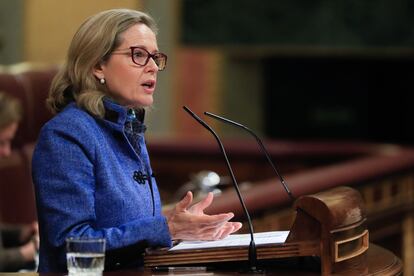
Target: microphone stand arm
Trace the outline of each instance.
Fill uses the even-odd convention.
[[[257,254],[256,247],[253,234],[254,232],[253,227],[250,216],[247,210],[246,206],[242,197],[235,177],[226,153],[223,145],[221,141],[218,136],[213,129],[188,108],[185,106],[183,106],[184,110],[187,112],[203,126],[212,133],[216,140],[224,157],[227,168],[231,176],[233,184],[240,202],[242,206],[243,210],[248,222],[251,239],[249,246],[249,251],[248,255],[250,267],[252,271],[257,271]]]

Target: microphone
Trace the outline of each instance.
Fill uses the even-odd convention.
[[[211,117],[219,120],[224,122],[238,127],[243,129],[252,135],[256,140],[260,147],[262,151],[265,155],[268,161],[276,174],[279,178],[280,182],[287,193],[290,199],[294,202],[295,198],[288,187],[283,178],[278,171],[276,167],[272,161],[269,154],[261,140],[252,130],[245,126],[241,124],[228,119],[209,112],[204,112],[204,114]]]
[[[249,214],[239,189],[238,184],[236,180],[225,150],[223,144],[218,136],[212,128],[188,108],[185,106],[183,106],[183,109],[192,116],[195,120],[212,133],[216,140],[224,157],[227,167],[232,179],[233,184],[240,202],[242,206],[243,210],[248,222],[251,240],[250,240],[248,256],[251,271],[257,271],[257,254],[256,247],[253,234],[254,232],[252,222]]]

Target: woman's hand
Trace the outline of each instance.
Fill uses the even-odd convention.
[[[21,255],[25,261],[30,262],[35,260],[36,252],[37,254],[37,249],[35,243],[31,241],[28,242],[20,247],[19,250]]]
[[[240,229],[242,224],[238,222],[228,222],[235,215],[232,213],[226,213],[214,215],[208,215],[204,213],[204,209],[208,207],[213,202],[213,194],[209,193],[203,200],[190,207],[193,199],[193,194],[189,191],[186,195],[167,216],[168,226],[172,239],[193,240],[216,240],[224,238],[230,234]]]
[[[21,252],[22,254],[25,258],[31,256],[32,248],[34,246],[35,251],[38,250],[39,246],[39,230],[38,223],[39,222],[35,221],[30,224],[24,225],[21,229],[20,237],[20,241],[26,244],[21,247]]]
[[[33,238],[37,238],[38,240],[39,233],[38,222],[36,221],[32,222],[32,223],[22,226],[20,233],[20,241],[25,243],[27,241]]]

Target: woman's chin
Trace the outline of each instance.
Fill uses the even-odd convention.
[[[141,99],[131,102],[130,106],[137,108],[139,107],[143,108],[152,106],[153,102],[153,100],[152,96],[150,97],[146,97],[145,99]]]

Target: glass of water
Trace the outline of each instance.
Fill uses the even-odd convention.
[[[104,269],[105,255],[105,239],[93,238],[67,238],[66,241],[66,246],[67,268],[70,275],[101,275]]]

